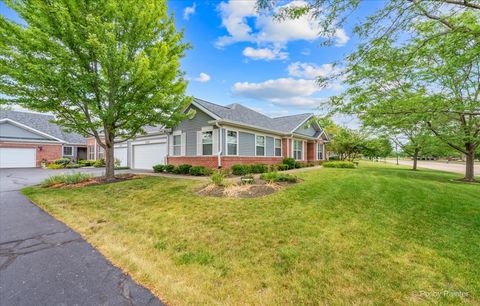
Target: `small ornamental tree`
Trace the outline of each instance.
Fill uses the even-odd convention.
[[[2,104],[18,104],[32,110],[50,112],[55,115],[55,122],[67,130],[94,137],[105,151],[107,180],[114,180],[114,144],[134,137],[145,132],[143,127],[153,125],[172,126],[184,118],[183,110],[191,99],[185,96],[186,83],[179,61],[189,46],[182,42],[183,34],[175,29],[173,18],[167,14],[166,0],[112,0],[82,1],[6,0],[6,4],[18,13],[26,25],[19,24],[0,15],[0,97]]]

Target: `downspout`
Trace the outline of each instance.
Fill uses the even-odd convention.
[[[217,168],[222,168],[221,155],[223,150],[222,133],[222,129],[218,122],[215,122],[215,127],[216,125],[219,130],[218,137],[218,147],[219,149],[217,153]]]

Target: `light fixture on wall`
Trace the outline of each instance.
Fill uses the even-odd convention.
[[[43,151],[43,147],[42,146],[38,146],[38,150],[41,151]]]

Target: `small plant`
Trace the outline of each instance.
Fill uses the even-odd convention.
[[[203,166],[194,166],[190,168],[189,173],[190,175],[195,176],[206,176],[211,174],[212,172],[212,170]]]
[[[79,164],[70,163],[72,164],[68,164],[67,163],[66,168],[72,169],[79,168],[83,167]]]
[[[102,159],[98,160],[96,160],[94,164],[92,165],[97,168],[101,167],[105,167],[105,161]]]
[[[329,162],[325,162],[321,165],[324,167],[329,168],[355,168],[355,164],[353,162],[343,161],[330,161]]]
[[[178,166],[177,166],[174,171],[175,174],[182,174],[184,175],[189,174],[190,170],[191,167],[192,169],[192,165],[188,164],[182,164]]]
[[[289,170],[289,165],[285,164],[282,164],[278,165],[278,170],[280,171],[284,171]]]
[[[114,161],[114,166],[116,167],[120,167],[121,163],[121,160],[117,158],[115,158]]]
[[[270,183],[277,182],[289,182],[293,183],[298,181],[297,177],[294,176],[289,174],[284,173],[272,172],[261,174],[260,179]]]
[[[41,185],[44,187],[48,187],[59,184],[63,184],[67,185],[80,183],[90,179],[94,176],[93,175],[84,173],[76,172],[78,173],[68,174],[63,174],[51,176],[44,180]]]
[[[236,164],[231,167],[232,173],[232,174],[237,175],[246,175],[250,173],[251,169],[249,165],[241,164]]]
[[[286,158],[284,158],[282,164],[284,164],[288,166],[288,169],[295,169],[296,167],[296,160],[294,158],[288,157]]]
[[[153,171],[156,173],[161,173],[165,171],[165,169],[166,165],[158,164],[153,166]]]
[[[174,165],[165,165],[164,170],[164,171],[168,173],[172,173],[174,171],[175,167]]]
[[[248,175],[241,177],[241,184],[251,184],[255,183],[255,180],[253,176],[251,175]]]
[[[127,170],[131,168],[127,166],[117,166],[119,167],[115,166],[114,169],[117,170]]]
[[[79,159],[78,164],[84,167],[86,167],[93,166],[96,161],[94,160],[80,160]]]
[[[250,173],[263,173],[268,172],[268,166],[264,164],[251,164],[253,165],[249,165],[250,169]]]
[[[304,163],[300,162],[295,162],[295,168],[304,168],[306,165]]]
[[[50,169],[64,169],[64,166],[61,164],[49,163],[51,164],[48,164],[47,168]]]
[[[213,172],[213,173],[210,177],[211,180],[213,184],[214,184],[217,186],[224,186],[225,184],[225,177],[226,175],[224,171],[220,170],[217,170]]]
[[[68,158],[59,158],[61,159],[54,160],[53,163],[58,165],[62,165],[63,167],[67,167],[65,166],[71,163],[71,160]]]

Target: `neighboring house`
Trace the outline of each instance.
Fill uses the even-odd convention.
[[[79,134],[66,132],[59,126],[49,121],[55,118],[51,115],[21,111],[5,110],[0,110],[0,168],[40,167],[42,161],[50,162],[63,157],[67,157],[74,160],[82,159],[86,159],[86,139]]]
[[[186,110],[194,109],[196,113],[193,118],[184,120],[171,130],[165,130],[160,127],[149,127],[147,134],[130,141],[115,146],[115,157],[121,161],[121,165],[139,169],[149,169],[156,164],[183,164],[200,165],[212,168],[228,168],[235,164],[251,164],[255,163],[278,164],[286,157],[292,157],[299,161],[316,163],[325,159],[325,149],[324,144],[328,139],[318,123],[308,123],[314,114],[303,114],[273,118],[267,116],[239,104],[234,104],[223,106],[197,99],[196,98]],[[103,151],[92,137],[88,141],[88,159],[94,159],[103,158]]]

